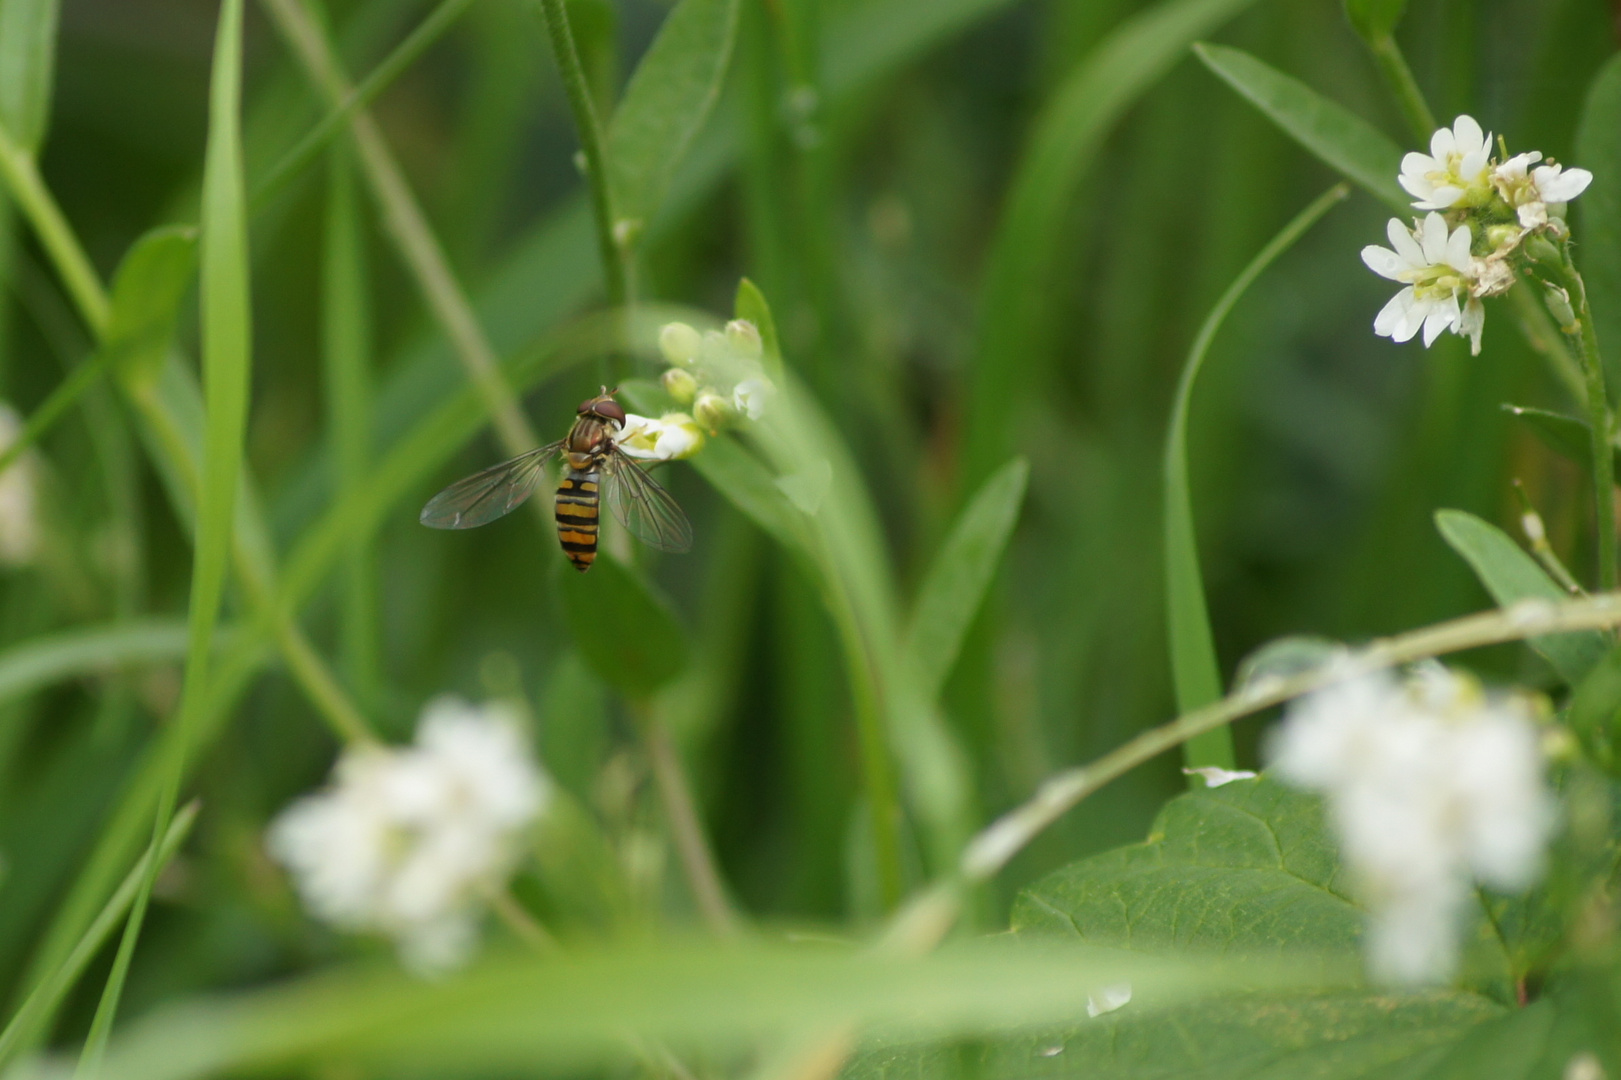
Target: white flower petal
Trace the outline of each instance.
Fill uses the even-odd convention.
[[[1467,272],[1471,264],[1471,254],[1472,234],[1468,224],[1460,224],[1451,234],[1448,239],[1445,263],[1461,272]]]
[[[1401,320],[1392,331],[1391,338],[1397,342],[1405,342],[1417,335],[1435,306],[1434,301],[1415,294],[1405,311]]]
[[[1377,274],[1390,280],[1400,280],[1400,272],[1409,266],[1395,251],[1376,245],[1370,245],[1362,248],[1361,257],[1366,266]]]
[[[1409,285],[1392,297],[1376,316],[1374,327],[1377,336],[1392,337],[1397,327],[1402,325],[1408,310],[1415,298],[1415,289]]]
[[[1466,113],[1455,118],[1452,130],[1456,151],[1465,156],[1483,149],[1489,149],[1489,135],[1485,134],[1477,121]]]
[[[1438,129],[1433,133],[1430,145],[1430,155],[1436,162],[1444,162],[1453,153],[1457,151],[1457,143],[1452,129],[1444,127]]]
[[[1431,266],[1445,263],[1447,258],[1447,246],[1449,235],[1445,220],[1441,214],[1432,212],[1427,214],[1420,224],[1419,239],[1424,257],[1422,262]]]
[[[1395,252],[1412,268],[1427,265],[1422,250],[1411,229],[1398,219],[1391,218],[1387,225],[1387,236]]]
[[[1442,332],[1456,325],[1460,315],[1460,309],[1455,295],[1435,304],[1425,319],[1423,327],[1423,343],[1427,349]]]

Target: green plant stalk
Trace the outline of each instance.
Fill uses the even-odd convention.
[[[1366,41],[1387,84],[1393,93],[1410,129],[1421,146],[1428,147],[1430,138],[1437,128],[1437,122],[1393,36],[1387,33]]]
[[[184,681],[177,711],[175,745],[159,795],[151,848],[160,849],[176,810],[191,734],[206,703],[213,642],[230,567],[251,383],[251,314],[240,122],[243,0],[226,0],[220,10],[214,50],[201,215],[201,313],[206,412],[203,470],[198,495],[188,629],[189,641]],[[148,863],[75,1073],[92,1078],[98,1074],[160,865],[155,858]]]
[[[644,702],[633,703],[654,778],[681,864],[699,911],[711,931],[720,937],[736,937],[740,930],[738,917],[729,900],[710,845],[705,834],[681,760],[667,728]]]
[[[1546,360],[1551,373],[1577,403],[1586,403],[1586,382],[1584,372],[1563,343],[1546,309],[1524,280],[1517,281],[1506,297],[1512,307],[1522,335],[1531,348]]]
[[[630,277],[625,248],[615,236],[615,211],[603,131],[570,27],[564,0],[538,0],[556,64],[568,98],[585,164],[584,168],[591,193],[599,252],[603,267],[605,294],[609,306],[619,307],[630,301]]]
[[[1612,420],[1606,391],[1602,358],[1582,276],[1570,260],[1567,245],[1564,266],[1565,286],[1575,301],[1577,326],[1565,330],[1583,370],[1590,435],[1595,506],[1595,524],[1598,534],[1599,576],[1601,590],[1613,589],[1617,583],[1616,542],[1614,504],[1614,466],[1611,443]]]
[[[256,183],[250,197],[250,212],[256,212],[283,184],[308,166],[356,111],[365,107],[416,61],[428,48],[442,37],[471,4],[472,0],[444,0],[337,106],[329,111],[302,139],[284,154]]]
[[[30,414],[17,438],[0,453],[0,474],[13,465],[28,448],[39,441],[109,368],[105,352],[98,352],[75,368],[56,386],[42,403]]]
[[[1196,336],[1179,381],[1164,454],[1164,490],[1166,599],[1172,667],[1178,711],[1186,714],[1222,697],[1222,680],[1209,617],[1197,547],[1189,471],[1187,436],[1194,384],[1210,346],[1229,312],[1260,274],[1334,206],[1349,196],[1350,185],[1342,180],[1301,211],[1250,261],[1217,301]],[[1188,768],[1214,767],[1233,770],[1235,759],[1230,731],[1222,726],[1188,740],[1183,749]]]
[[[498,359],[424,214],[376,124],[365,110],[357,110],[348,121],[367,183],[382,212],[383,224],[481,396],[505,450],[514,457],[540,444],[499,369]],[[352,91],[328,39],[298,0],[263,0],[263,6],[312,81],[333,108],[340,107]]]
[[[93,336],[99,340],[104,336],[111,313],[110,301],[96,272],[41,178],[33,155],[21,147],[0,123],[0,169],[12,196],[29,220]]]
[[[327,412],[335,446],[338,500],[352,499],[368,479],[373,432],[369,302],[363,235],[349,146],[339,146],[330,156],[328,203],[323,256],[322,337]],[[358,699],[374,705],[381,697],[377,617],[378,595],[370,538],[359,534],[349,540],[341,589],[340,636],[343,668]]]

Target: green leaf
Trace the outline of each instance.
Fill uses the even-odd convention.
[[[632,76],[607,132],[607,149],[615,215],[639,230],[652,220],[671,177],[716,102],[735,40],[739,0],[682,0],[669,15]]]
[[[1308,229],[1349,193],[1342,183],[1329,190],[1298,214],[1254,257],[1217,300],[1191,345],[1177,388],[1163,455],[1165,579],[1169,642],[1178,711],[1185,714],[1221,698],[1223,684],[1208,613],[1197,544],[1188,460],[1188,430],[1195,382],[1208,350],[1226,317],[1251,284]],[[1196,737],[1185,745],[1184,754],[1188,767],[1235,768],[1235,759],[1230,730],[1220,728]]]
[[[196,229],[182,226],[163,226],[147,232],[132,245],[120,265],[113,282],[111,309],[103,349],[108,353],[116,375],[130,393],[138,393],[156,383],[171,343],[181,303],[189,289],[196,266]]]
[[[1605,358],[1605,370],[1613,388],[1621,377],[1621,54],[1606,61],[1591,85],[1576,136],[1576,163],[1592,172],[1593,181],[1576,202],[1577,225],[1575,258],[1584,278],[1600,348]]]
[[[1586,469],[1590,469],[1592,460],[1591,451],[1590,428],[1585,419],[1531,407],[1506,405],[1502,407],[1518,419],[1524,421],[1546,446]],[[1621,470],[1621,450],[1611,449],[1617,468]]]
[[[1443,508],[1435,513],[1436,524],[1446,542],[1466,560],[1496,602],[1504,608],[1523,600],[1562,601],[1568,597],[1564,590],[1504,532],[1470,513]],[[1599,630],[1532,637],[1529,643],[1551,663],[1563,679],[1574,687],[1608,651],[1608,638]]]
[[[1360,36],[1368,40],[1390,35],[1400,21],[1405,9],[1407,0],[1345,0],[1345,10],[1349,20]]]
[[[559,593],[577,649],[600,679],[634,699],[644,699],[681,672],[686,662],[686,638],[667,600],[640,576],[603,550],[588,573],[579,573],[559,559],[556,564]]]
[[[779,337],[771,311],[765,297],[753,282],[747,277],[740,279],[735,296],[734,305],[736,317],[753,323],[760,334],[762,345],[762,364],[772,378],[781,378],[783,362]]]
[[[917,595],[906,637],[922,691],[931,700],[937,698],[996,571],[1020,513],[1029,474],[1028,461],[1017,457],[989,478],[962,512],[931,564]]]
[[[20,146],[32,154],[37,154],[48,126],[53,85],[59,0],[0,0],[0,123]]]
[[[1066,233],[1058,226],[1072,210],[1077,186],[1101,157],[1098,150],[1118,119],[1185,56],[1190,44],[1245,9],[1252,0],[1166,0],[1123,22],[1073,69],[1043,108],[1014,175],[993,244],[978,310],[984,314],[968,386],[964,483],[976,485],[1011,454],[1019,411],[1013,405],[1034,354],[1041,352],[1050,332],[1054,311],[1049,292],[1035,284],[1052,280],[1057,247]]]
[[[1195,44],[1194,52],[1214,72],[1311,153],[1405,217],[1411,214],[1410,198],[1397,183],[1402,153],[1397,145],[1358,116],[1291,77],[1240,50],[1210,43]]]

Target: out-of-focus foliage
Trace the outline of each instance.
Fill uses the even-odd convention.
[[[1534,149],[1597,174],[1572,212],[1602,341],[1621,339],[1621,113],[1614,14],[1601,0],[567,0],[592,108],[602,117],[618,238],[640,311],[604,314],[600,236],[541,6],[531,0],[270,0],[246,5],[240,159],[218,117],[217,5],[192,0],[0,0],[0,397],[37,422],[39,555],[0,572],[0,1025],[36,988],[60,981],[0,1046],[0,1058],[43,1047],[77,1053],[113,964],[162,791],[183,758],[191,833],[156,880],[112,1037],[133,1075],[186,1075],[153,1047],[187,1046],[200,1070],[278,1062],[276,1038],[334,1075],[405,1075],[377,1039],[428,1047],[448,1070],[483,1032],[485,1055],[459,1067],[547,1074],[620,1060],[682,1076],[684,1060],[706,1077],[833,1040],[851,1023],[893,1024],[855,1059],[855,1076],[1022,1069],[1086,1075],[1104,1030],[1062,1027],[1109,971],[1165,1000],[1202,985],[1198,968],[947,958],[885,971],[837,1009],[866,961],[761,942],[788,928],[854,942],[928,882],[950,873],[966,840],[1065,766],[1087,763],[1177,712],[1166,622],[1163,457],[1177,383],[1202,322],[1278,230],[1339,177],[1362,187],[1275,260],[1234,306],[1203,354],[1184,437],[1188,507],[1179,558],[1201,572],[1220,678],[1267,641],[1305,633],[1354,642],[1531,596],[1558,598],[1560,587],[1505,534],[1522,512],[1512,480],[1584,581],[1592,560],[1585,427],[1506,304],[1494,307],[1480,358],[1450,334],[1430,349],[1394,346],[1369,332],[1384,286],[1355,253],[1379,235],[1392,207],[1397,148],[1417,145],[1358,30],[1402,49],[1438,116],[1467,112]],[[424,701],[449,692],[504,700],[530,722],[558,794],[506,903],[538,917],[568,948],[589,942],[548,990],[519,918],[491,923],[493,966],[465,985],[399,988],[393,972],[261,990],[344,961],[389,962],[377,944],[312,924],[266,854],[264,826],[279,809],[323,781],[343,735],[406,741]],[[527,509],[477,531],[429,531],[420,505],[447,482],[511,455],[496,435],[502,382],[542,441],[561,438],[577,402],[624,377],[624,401],[658,409],[651,331],[664,318],[753,320],[789,402],[771,435],[721,436],[654,475],[683,503],[698,539],[686,556],[610,540],[585,578],[565,566],[551,524]],[[1230,878],[1202,888],[1201,867],[1277,875],[1337,922],[1309,944],[1355,936],[1317,828],[1300,851],[1265,848],[1248,794],[1183,795],[1182,761],[1167,753],[1113,782],[1019,853],[967,902],[964,933],[1070,925],[1094,946],[1132,946],[1132,933],[1087,928],[1141,898],[1087,891],[1097,867],[1168,876],[1139,912],[1145,926],[1234,917]],[[1197,1072],[1133,1014],[1110,1020],[1111,1068],[1244,1076],[1252,1062],[1306,1068],[1334,1055],[1300,1032],[1335,1030],[1349,1049],[1337,1073],[1371,1076],[1385,1061],[1468,1074],[1457,1035],[1480,1023],[1550,1054],[1602,1029],[1583,1009],[1552,1001],[1518,1011],[1507,977],[1392,1007],[1363,991],[1198,1005],[1196,1032],[1242,1030],[1225,1062],[1238,1072]],[[436,10],[449,26],[317,152],[287,157],[343,97],[320,55],[328,40],[350,84],[382,66]],[[1468,656],[1488,678],[1576,684],[1601,655],[1600,635],[1498,646]],[[647,942],[705,927],[756,935],[732,953],[696,947],[711,985],[680,1000],[685,948]],[[616,985],[667,989],[626,1012],[675,1048],[650,1040],[631,1047],[599,1013]],[[988,1040],[925,1050],[901,1044],[932,1032],[883,996],[916,995],[951,1035]],[[527,1029],[513,988],[595,1020]],[[1615,713],[1601,665],[1587,680],[1595,729]],[[988,1037],[993,1025],[1030,1017],[1047,1028],[1016,1045]],[[1260,719],[1234,727],[1239,767],[1255,767]],[[1247,972],[1281,996],[1299,973]],[[252,990],[219,1013],[193,999]],[[723,1015],[727,979],[751,1002]]]

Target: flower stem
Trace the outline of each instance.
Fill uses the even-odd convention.
[[[1574,325],[1563,328],[1574,348],[1583,370],[1590,434],[1595,505],[1595,521],[1598,534],[1599,573],[1600,588],[1613,589],[1617,582],[1613,452],[1611,440],[1612,420],[1607,397],[1602,361],[1583,278],[1570,260],[1567,247],[1563,276],[1577,316]]]
[[[637,705],[643,734],[657,787],[682,866],[700,912],[716,936],[735,937],[739,932],[738,918],[731,906],[697,812],[695,802],[677,751],[663,722],[644,705]]]
[[[1428,145],[1431,136],[1437,128],[1437,123],[1394,37],[1388,33],[1367,39],[1367,43],[1379,66],[1381,73],[1394,94],[1406,120],[1421,145]]]
[[[630,298],[630,279],[624,248],[616,239],[614,229],[614,211],[603,132],[568,21],[564,0],[539,0],[555,59],[568,97],[585,163],[585,170],[592,196],[598,243],[603,268],[606,299],[611,307],[623,306]]]

